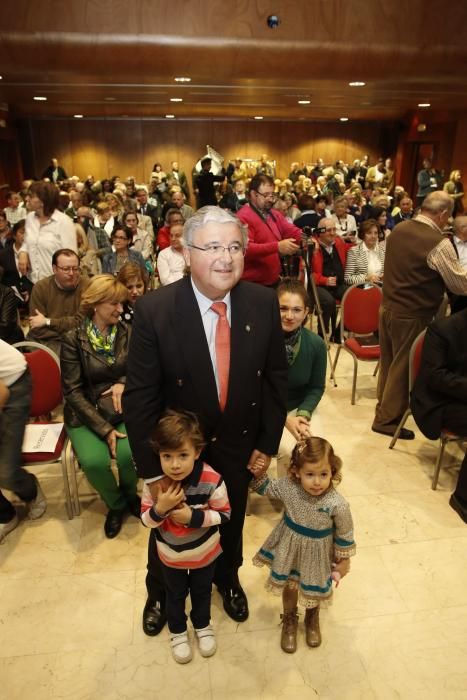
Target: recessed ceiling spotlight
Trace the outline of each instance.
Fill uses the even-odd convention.
[[[73,115],[74,117],[75,118],[79,119],[83,118],[83,115],[81,114],[77,114]]]
[[[255,116],[254,119],[257,120],[263,120],[263,116]]]
[[[183,102],[183,98],[170,98],[170,101],[175,103],[176,102]]]
[[[423,108],[427,108],[431,106],[431,104],[429,103],[418,103],[418,107]]]
[[[35,96],[32,98],[36,101],[47,101],[47,97],[43,96]]]
[[[167,114],[166,113],[165,118],[170,119],[174,119],[175,117],[175,115],[171,114]]]
[[[361,87],[366,85],[366,83],[361,81],[351,81],[353,82],[349,82],[349,86],[356,87]]]
[[[307,105],[311,103],[311,100],[305,99],[301,100],[298,100],[298,104],[305,105]]]
[[[341,117],[340,120],[341,122],[345,122],[349,121],[349,118],[347,117]]]
[[[0,74],[0,80],[4,79],[3,78],[2,74],[1,76]]]
[[[187,83],[191,82],[191,78],[189,77],[185,77],[181,76],[183,77],[175,77],[174,80],[176,82],[183,83]]]

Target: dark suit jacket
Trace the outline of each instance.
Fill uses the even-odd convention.
[[[207,442],[203,455],[207,463],[224,475],[246,471],[248,460],[254,448],[271,455],[277,452],[286,416],[287,366],[277,300],[274,292],[258,285],[240,281],[231,292],[231,356],[228,398],[224,413],[220,410],[214,374],[201,316],[189,276],[179,281],[150,293],[137,301],[128,361],[124,403],[125,423],[139,477],[148,478],[161,474],[160,465],[149,443],[150,434],[161,414],[167,408],[191,410],[199,416]]]
[[[9,287],[16,286],[19,292],[31,292],[33,284],[27,277],[19,275],[16,264],[13,246],[9,246],[0,252],[0,267],[3,271],[3,275],[1,279],[2,284]]]
[[[459,404],[459,410],[464,410],[467,405],[467,309],[448,317],[434,322],[428,327],[424,343],[420,369],[411,396],[410,405],[415,420],[422,433],[430,439],[438,439],[442,428],[450,428],[443,424],[443,409],[446,404]]]

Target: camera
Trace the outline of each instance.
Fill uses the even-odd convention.
[[[267,24],[270,29],[277,29],[280,23],[280,20],[278,16],[274,15],[270,15],[267,19]]]

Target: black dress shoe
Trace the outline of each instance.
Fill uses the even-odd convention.
[[[143,611],[143,630],[146,635],[151,636],[155,636],[160,633],[166,623],[167,619],[164,602],[163,604],[160,600],[155,601],[148,598]]]
[[[450,506],[454,509],[465,523],[467,523],[467,507],[463,505],[453,492],[450,498],[449,502]]]
[[[411,430],[404,428],[402,428],[398,437],[398,439],[405,440],[413,440],[415,437],[415,433]],[[392,430],[387,431],[379,429],[372,427],[372,431],[381,434],[385,435],[389,437],[393,437],[396,431],[390,431]]]
[[[134,500],[128,502],[128,509],[131,514],[135,517],[139,519],[140,519],[141,515],[141,500],[139,496],[136,496]]]
[[[124,515],[124,511],[111,509],[108,512],[105,520],[104,529],[105,534],[107,538],[111,539],[116,537],[119,533],[121,529]]]
[[[230,588],[217,588],[223,599],[223,606],[225,611],[229,616],[232,619],[237,622],[245,622],[249,616],[248,603],[245,593],[239,584],[235,586]]]

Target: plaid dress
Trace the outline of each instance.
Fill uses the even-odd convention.
[[[353,524],[349,504],[332,486],[323,494],[316,497],[307,493],[300,484],[287,477],[275,480],[264,476],[257,480],[253,480],[251,486],[257,493],[281,500],[285,508],[284,515],[254,557],[252,562],[257,566],[267,565],[271,570],[266,585],[268,590],[280,594],[285,586],[298,589],[300,603],[304,606],[310,608],[330,599],[332,595],[332,563],[339,559],[347,558],[354,555],[356,547],[353,537]]]

